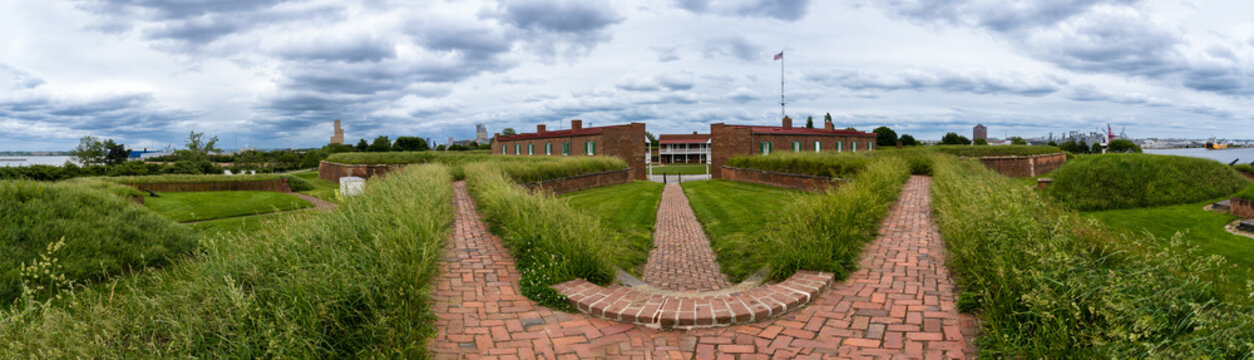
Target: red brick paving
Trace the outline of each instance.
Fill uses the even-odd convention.
[[[657,213],[653,239],[655,247],[650,253],[641,280],[657,288],[676,291],[696,291],[725,289],[729,286],[726,276],[721,272],[708,239],[689,204],[688,200],[679,184],[667,184],[664,189]]]
[[[435,358],[510,359],[575,359],[598,358],[623,359],[654,359],[879,358],[963,358],[972,356],[974,348],[970,343],[977,325],[973,317],[955,312],[953,285],[944,266],[944,247],[930,219],[928,177],[912,177],[880,230],[881,236],[865,248],[861,269],[842,283],[833,285],[808,306],[767,322],[683,331],[664,331],[551,310],[520,296],[517,283],[519,277],[512,260],[498,238],[488,233],[462,183],[455,183],[457,214],[454,233],[434,295],[433,310],[438,316],[438,333],[429,346]]]

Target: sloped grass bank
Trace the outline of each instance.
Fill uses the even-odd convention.
[[[1053,146],[1039,145],[1018,145],[984,146],[946,145],[934,146],[918,148],[927,151],[933,151],[963,157],[1017,156],[1029,156],[1062,153],[1061,149]]]
[[[566,298],[552,289],[552,285],[579,278],[595,283],[604,285],[614,280],[613,259],[621,256],[639,258],[635,255],[622,255],[630,252],[631,247],[621,242],[596,218],[572,207],[564,200],[542,193],[533,193],[517,183],[517,177],[509,175],[511,171],[517,171],[530,164],[524,163],[484,162],[465,166],[467,187],[476,200],[478,209],[490,225],[493,232],[501,237],[516,261],[516,266],[521,274],[520,285],[523,295],[543,305],[560,309],[573,310]],[[619,159],[568,158],[554,162],[572,169],[595,169],[589,163],[610,162],[625,165]],[[568,171],[539,171],[535,173],[564,174]]]
[[[1250,183],[1229,166],[1208,159],[1163,155],[1139,154],[1105,154],[1078,158],[1068,162],[1052,173],[1054,181],[1044,192],[1061,203],[1078,210],[1087,211],[1183,204],[1201,201],[1230,195],[1244,188]]]
[[[630,183],[602,187],[560,195],[574,210],[593,215],[599,219],[606,228],[611,230],[617,238],[616,242],[624,245],[626,251],[613,258],[615,265],[637,276],[641,274],[642,266],[646,263],[648,255],[653,246],[653,230],[664,184],[645,181],[637,181]]]
[[[347,199],[337,211],[316,213],[291,225],[270,228],[257,233],[205,238],[196,258],[162,270],[120,279],[116,285],[65,292],[62,300],[51,303],[31,303],[0,314],[0,358],[425,358],[425,342],[434,332],[434,316],[429,309],[429,294],[453,217],[451,178],[444,167],[431,165],[411,167],[368,185],[364,194]]]
[[[465,179],[464,168],[470,164],[486,162],[495,162],[503,164],[503,169],[516,181],[525,183],[566,177],[594,172],[627,169],[626,163],[613,157],[551,156],[512,156],[496,155],[485,153],[418,151],[414,152],[341,153],[334,154],[328,157],[325,161],[346,164],[386,164],[391,165],[436,163],[448,166],[455,179]]]
[[[783,217],[782,211],[790,204],[803,197],[816,196],[809,193],[764,185],[721,180],[704,180],[681,183],[683,189],[696,216],[710,241],[721,269],[732,282],[740,282],[766,265],[770,252],[762,249],[765,235],[776,230],[779,219]]]
[[[158,214],[179,222],[217,219],[292,210],[313,207],[311,203],[303,199],[284,193],[260,191],[209,191],[205,192],[183,192],[167,193],[157,197],[146,198],[145,206]]]
[[[932,204],[939,228],[949,252],[946,264],[960,285],[959,309],[977,312],[983,321],[983,334],[976,343],[986,358],[1249,358],[1254,350],[1254,307],[1227,301],[1216,283],[1223,281],[1218,258],[1197,258],[1177,239],[1162,239],[1146,235],[1129,238],[1117,237],[1070,211],[1059,208],[1036,193],[994,173],[975,162],[947,158],[936,161]]]
[[[741,168],[804,175],[841,178],[852,177],[867,167],[870,158],[869,153],[856,154],[852,153],[835,153],[831,152],[813,153],[777,152],[768,155],[744,156],[734,157],[728,160],[727,166]]]
[[[0,308],[6,307],[22,296],[24,285],[29,290],[27,302],[44,299],[73,284],[85,284],[147,267],[166,265],[196,248],[196,235],[192,230],[148,211],[109,191],[113,186],[97,182],[66,184],[19,181],[0,181],[0,255],[0,297]]]

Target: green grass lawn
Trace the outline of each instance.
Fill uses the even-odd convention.
[[[653,166],[652,171],[653,175],[660,175],[664,174],[673,175],[679,174],[686,175],[700,175],[707,174],[707,166],[704,164],[671,164],[673,165],[657,166]]]
[[[1224,226],[1237,219],[1234,215],[1203,210],[1202,207],[1214,201],[1182,205],[1089,212],[1084,214],[1110,226],[1113,230],[1126,232],[1137,235],[1148,232],[1161,239],[1169,239],[1179,231],[1187,244],[1198,247],[1203,255],[1217,254],[1225,257],[1229,264],[1235,265],[1234,273],[1234,283],[1229,285],[1233,291],[1242,291],[1246,279],[1254,279],[1249,272],[1254,269],[1254,239],[1233,235],[1225,230]]]
[[[235,217],[212,220],[188,224],[189,226],[205,235],[212,235],[226,233],[235,233],[246,234],[256,232],[266,228],[265,224],[283,224],[295,217],[310,213],[308,211],[296,211],[292,212],[285,212],[264,214],[252,216]]]
[[[767,253],[755,250],[771,226],[780,216],[780,210],[799,197],[814,196],[803,192],[761,185],[722,180],[705,180],[682,183],[683,188],[696,215],[710,240],[722,269],[734,282],[741,281],[767,264]]]
[[[158,197],[149,197],[145,199],[145,206],[163,216],[180,222],[217,219],[229,217],[259,214],[312,207],[313,205],[307,201],[291,195],[276,192],[254,191],[214,191],[210,192],[177,192],[165,193]]]
[[[612,229],[627,240],[621,242],[629,247],[628,252],[617,257],[614,262],[619,267],[636,275],[640,274],[640,269],[647,260],[648,254],[653,247],[652,232],[664,184],[639,180],[632,183],[602,187],[560,195],[573,207],[580,211],[591,214],[600,219],[607,228]]]
[[[339,199],[337,195],[339,188],[339,184],[330,181],[319,179],[317,171],[308,172],[294,173],[293,176],[303,179],[315,187],[315,189],[302,191],[300,193],[312,196],[333,203],[338,203]]]

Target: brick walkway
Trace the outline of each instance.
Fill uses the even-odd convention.
[[[704,232],[679,184],[666,184],[664,189],[657,213],[654,236],[654,248],[650,253],[641,280],[657,288],[676,291],[693,291],[716,290],[727,288],[728,284],[726,277],[721,271],[707,237]]]
[[[520,296],[514,263],[497,237],[491,235],[475,210],[462,182],[455,183],[457,215],[454,233],[433,298],[433,310],[438,316],[438,333],[429,346],[435,358],[568,359],[605,358],[703,359],[724,358],[754,359],[777,358],[970,358],[974,349],[970,344],[976,324],[972,317],[955,312],[953,287],[944,263],[944,248],[930,218],[928,177],[912,177],[881,229],[881,236],[865,249],[861,263],[864,269],[852,274],[845,282],[831,286],[808,306],[768,322],[684,331],[663,331],[551,310]]]

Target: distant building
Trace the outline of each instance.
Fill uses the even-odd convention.
[[[330,140],[330,144],[344,144],[344,132],[341,126],[341,121],[337,118],[334,122],[334,131],[333,135]]]
[[[981,139],[988,140],[987,133],[987,129],[983,124],[979,124],[974,127],[973,132],[973,136],[972,140]]]
[[[476,126],[476,136],[474,141],[479,144],[486,144],[490,140],[485,124],[479,122]]]
[[[745,155],[767,155],[776,151],[809,152],[862,152],[875,150],[876,134],[849,130],[835,130],[833,122],[825,121],[824,128],[796,128],[792,126],[792,118],[784,117],[780,126],[727,125],[720,123],[710,125],[711,147],[711,174],[713,178],[722,178],[721,169],[731,157]]]
[[[683,163],[697,163],[704,164],[709,162],[710,156],[710,134],[701,134],[694,132],[691,134],[663,134],[658,136],[659,149],[658,156],[658,162],[662,164]]]
[[[624,160],[630,168],[631,179],[647,180],[645,167],[648,145],[644,123],[636,123],[584,128],[581,120],[571,120],[571,129],[548,131],[544,124],[538,124],[536,133],[525,133],[509,136],[495,135],[491,147],[491,153],[499,155],[547,156],[613,156]]]

